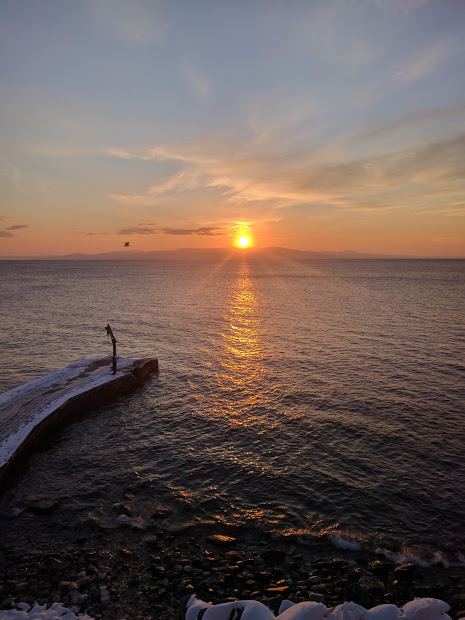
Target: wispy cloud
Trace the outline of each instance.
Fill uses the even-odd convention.
[[[229,149],[223,144],[217,149],[213,143],[192,145],[160,146],[150,149],[150,155],[155,161],[160,158],[184,163],[182,170],[134,195],[118,195],[114,197],[121,202],[144,205],[159,204],[185,192],[202,191],[212,192],[222,209],[230,208],[229,214],[223,213],[225,219],[234,215],[233,207],[243,206],[258,214],[262,208],[271,216],[275,210],[299,204],[316,205],[324,204],[355,211],[359,210],[361,202],[369,200],[371,210],[384,207],[386,202],[402,210],[404,204],[402,197],[406,199],[415,191],[439,193],[450,190],[452,184],[462,188],[465,175],[465,133],[446,140],[427,142],[408,148],[363,157],[351,155],[349,140],[341,140],[334,156],[330,149],[320,148],[289,152],[288,148],[280,155],[267,156],[263,151],[267,145],[261,145],[260,152],[248,153],[248,144],[237,150],[233,144]],[[406,121],[398,120],[394,126],[399,127]],[[388,130],[380,128],[379,132]]]
[[[126,236],[137,234],[138,235],[155,235],[162,234],[178,236],[220,236],[229,234],[229,232],[223,229],[209,226],[206,226],[194,228],[163,228],[144,225],[139,225],[134,227],[122,229],[118,231],[118,234]]]
[[[0,170],[0,176],[8,177],[16,188],[22,188],[22,171],[16,165],[6,160],[3,164],[3,170]]]
[[[377,7],[384,10],[389,11],[404,13],[408,13],[412,11],[420,8],[427,4],[431,0],[375,0],[375,3]],[[367,0],[371,3],[374,0]]]
[[[460,46],[457,39],[446,39],[448,40],[439,41],[434,45],[414,52],[406,59],[402,66],[397,72],[395,77],[402,82],[412,82],[427,77],[438,69],[443,63],[460,50]]]
[[[29,228],[31,227],[28,225],[12,225],[3,230],[0,230],[0,237],[5,238],[10,238],[18,236],[14,232]],[[5,216],[0,216],[0,221],[5,221],[3,220],[9,219]]]
[[[132,0],[128,2],[124,0],[93,0],[91,7],[94,18],[107,30],[123,37],[131,43],[146,45],[160,42],[169,28],[169,23],[160,15],[160,4],[149,0]]]
[[[180,236],[223,236],[229,234],[223,230],[211,227],[198,227],[200,228],[188,229],[182,229],[166,228],[161,231],[165,234]]]
[[[207,79],[203,71],[197,66],[195,66],[190,58],[185,58],[183,62],[181,71],[188,84],[199,97],[204,98],[210,94],[210,83]]]

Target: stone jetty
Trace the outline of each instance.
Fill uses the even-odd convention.
[[[112,357],[104,357],[80,361],[22,386],[13,389],[0,395],[0,493],[31,453],[42,444],[52,431],[59,428],[82,415],[136,389],[158,370],[158,360],[154,358],[134,359],[118,359],[118,369],[115,375],[111,373]]]

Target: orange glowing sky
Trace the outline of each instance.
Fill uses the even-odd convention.
[[[125,240],[136,250],[175,249],[181,247],[232,247],[241,235],[249,236],[254,247],[278,246],[315,251],[350,249],[370,253],[465,257],[465,4],[454,0],[321,0],[286,3],[260,0],[251,3],[132,0],[83,0],[75,3],[50,0],[27,4],[6,0],[0,5],[2,59],[0,74],[2,84],[0,186],[0,256],[106,252],[123,249]]]

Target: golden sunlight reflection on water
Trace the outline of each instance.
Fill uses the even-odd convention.
[[[221,370],[215,374],[218,388],[217,398],[214,408],[215,412],[227,416],[231,424],[247,426],[258,421],[261,415],[258,409],[264,405],[264,396],[260,388],[267,373],[263,362],[269,353],[265,344],[265,330],[262,325],[260,313],[260,305],[251,277],[249,265],[245,262],[239,265],[239,273],[227,298],[223,318],[223,323],[219,345],[219,365]]]

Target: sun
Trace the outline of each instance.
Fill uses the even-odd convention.
[[[237,245],[242,248],[245,248],[249,246],[250,244],[250,240],[247,236],[243,235],[244,236],[239,237],[237,241]]]

